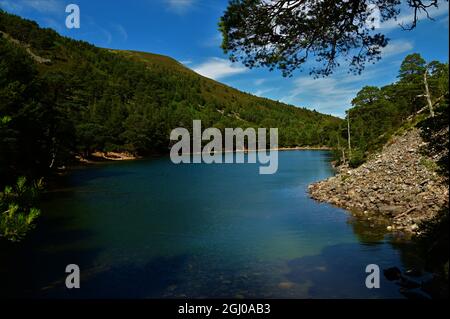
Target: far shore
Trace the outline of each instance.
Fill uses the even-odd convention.
[[[322,150],[331,151],[332,149],[331,147],[327,147],[324,146],[320,147],[288,147],[278,148],[274,150],[282,151],[286,151],[303,150]]]
[[[146,158],[141,156],[137,156],[131,153],[127,152],[100,152],[98,151],[93,153],[87,158],[77,154],[76,158],[80,163],[87,164],[94,164],[106,162],[123,161],[131,161]],[[303,147],[282,147],[269,149],[257,150],[244,150],[222,151],[212,152],[212,154],[231,153],[246,153],[260,151],[287,151],[310,150],[315,150],[319,151],[323,150],[328,151],[332,150],[332,148],[323,146],[307,146]],[[188,155],[198,155],[203,153],[189,153]],[[159,154],[160,156],[165,155],[163,154]]]
[[[245,153],[263,151],[286,151],[307,150],[315,150],[319,151],[320,150],[331,151],[332,149],[331,147],[319,146],[315,147],[311,146],[307,146],[305,147],[284,147],[267,149],[255,150],[249,150],[247,149],[243,150],[223,151],[219,151],[211,152],[211,154],[235,153]],[[189,153],[185,155],[198,155],[203,154],[200,152],[196,152],[194,153]]]
[[[94,164],[102,162],[113,161],[130,161],[140,159],[141,157],[132,154],[127,152],[94,152],[88,157],[90,158],[86,158],[80,155],[77,155],[76,158],[80,163],[89,164]]]

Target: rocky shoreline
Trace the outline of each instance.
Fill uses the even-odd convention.
[[[309,186],[309,193],[312,198],[322,202],[327,202],[339,207],[349,210],[352,214],[365,218],[375,223],[380,222],[386,224],[387,230],[417,233],[421,222],[432,218],[444,207],[448,204],[449,192],[447,182],[435,171],[436,159],[423,155],[422,149],[428,145],[421,138],[419,129],[415,128],[399,136],[395,136],[389,143],[384,146],[383,150],[369,159],[366,163],[355,169],[350,169],[346,167],[338,167],[336,176]]]
[[[141,157],[139,157],[127,152],[95,152],[91,154],[89,158],[87,158],[80,156],[76,156],[76,158],[80,163],[89,164],[94,164],[99,162],[110,161],[127,161],[139,159]]]

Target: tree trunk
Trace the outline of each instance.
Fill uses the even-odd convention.
[[[424,74],[424,78],[425,94],[430,112],[432,118],[433,117],[435,116],[431,99],[428,83],[427,79],[428,75],[428,67],[426,67]]]
[[[342,152],[342,163],[345,164],[346,164],[345,149],[346,148],[342,148],[340,144],[340,139],[338,134],[337,136],[338,148],[339,149],[337,150]],[[339,131],[341,131],[341,127],[339,127]]]
[[[349,159],[350,161],[352,156],[351,141],[350,124],[350,112],[348,112],[347,117],[347,123],[348,143],[349,155]]]
[[[51,162],[49,166],[50,169],[53,169],[53,165],[54,166],[57,154],[56,138],[52,138],[53,146],[52,152],[51,156],[52,156]]]

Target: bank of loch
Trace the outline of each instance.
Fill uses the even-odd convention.
[[[340,168],[337,175],[309,186],[309,191],[312,198],[344,208],[363,218],[386,223],[388,230],[415,233],[419,230],[420,223],[431,219],[444,207],[448,205],[448,185],[444,178],[437,173],[435,162],[445,154],[437,154],[432,158],[423,153],[428,144],[422,139],[419,128],[414,128],[394,138],[384,147],[382,151],[372,156],[370,160],[356,169],[345,167]]]

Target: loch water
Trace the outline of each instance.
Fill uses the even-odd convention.
[[[366,284],[366,265],[375,264],[382,269],[396,266],[404,270],[416,261],[405,244],[393,239],[384,229],[353,217],[347,211],[310,199],[306,190],[310,183],[333,176],[329,151],[290,151],[279,153],[279,169],[275,175],[259,175],[259,164],[173,164],[168,157],[116,163],[107,163],[71,170],[43,200],[41,217],[35,230],[20,244],[1,243],[0,258],[0,296],[35,298],[322,298],[403,298],[396,284],[386,280],[381,272],[380,289],[367,289]],[[70,264],[79,265],[81,272],[81,289],[67,290],[65,267]]]

